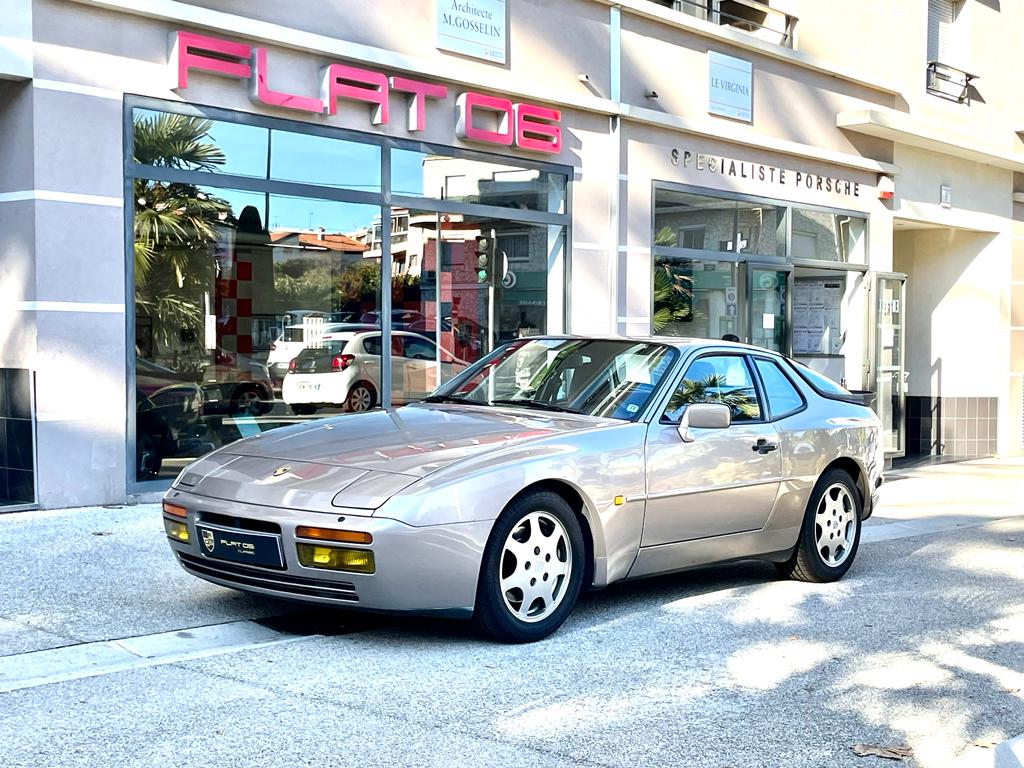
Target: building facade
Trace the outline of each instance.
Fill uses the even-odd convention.
[[[834,3],[775,0],[446,0],[294,3],[224,0],[7,0],[0,40],[0,510],[154,499],[190,458],[250,434],[307,419],[414,400],[507,340],[544,333],[732,336],[791,355],[865,396],[883,420],[889,456],[929,454],[964,457],[1021,453],[1024,425],[1024,123],[1005,53],[1024,21],[1020,5],[976,0]]]

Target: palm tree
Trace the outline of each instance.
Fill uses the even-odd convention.
[[[678,322],[688,322],[693,319],[692,302],[692,278],[674,273],[670,262],[656,262],[653,280],[653,300],[652,333],[659,334],[671,324]],[[654,246],[673,247],[677,245],[677,235],[671,227],[665,226],[656,232],[654,239]]]
[[[134,179],[134,260],[137,312],[151,317],[155,336],[168,346],[176,334],[189,329],[198,331],[202,323],[201,293],[209,290],[216,273],[212,246],[218,238],[218,226],[231,226],[230,204],[189,183]],[[223,151],[209,140],[212,121],[201,118],[157,112],[137,118],[134,127],[134,159],[139,163],[158,167],[212,171],[227,162]]]

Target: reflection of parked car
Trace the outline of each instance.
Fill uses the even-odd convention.
[[[347,331],[324,335],[317,346],[303,349],[291,362],[282,389],[283,400],[298,414],[312,414],[321,406],[343,406],[350,411],[367,411],[380,402],[380,371],[381,337],[379,332],[361,332]],[[464,368],[466,364],[442,350],[440,365],[438,361],[438,349],[432,341],[418,334],[397,331],[392,333],[392,386],[398,402],[419,399],[435,389],[439,384]]]
[[[271,346],[267,361],[267,366],[272,383],[275,389],[279,390],[288,371],[288,366],[291,360],[306,346],[312,345],[315,341],[310,332],[310,328],[317,328],[317,334],[323,334],[346,330],[371,330],[378,327],[372,324],[346,323],[337,322],[314,326],[309,326],[301,324],[294,324],[287,326],[279,337]]]
[[[214,364],[205,366],[202,385],[206,400],[204,413],[221,413],[257,416],[267,413],[273,406],[274,392],[267,366],[250,357],[218,349]]]
[[[415,310],[399,309],[392,309],[391,314],[393,328],[407,329],[411,324],[422,321],[426,318],[423,313]],[[369,311],[362,314],[360,321],[362,323],[367,323],[375,325],[379,325],[380,321],[380,312],[376,311]]]
[[[204,405],[204,395],[199,385],[178,372],[158,365],[141,357],[136,360],[136,475],[139,480],[157,478],[164,457],[186,454],[195,446],[203,429],[201,421]]]
[[[197,376],[173,370],[140,357],[136,357],[136,383],[138,388],[147,395],[168,384],[176,382],[201,385],[202,389],[202,413],[207,414],[237,414],[262,415],[272,408],[274,397],[269,375],[266,366],[247,356],[219,350],[214,363],[206,365],[202,372],[201,381],[197,382]]]
[[[443,334],[454,332],[454,355],[468,362],[475,362],[483,354],[486,330],[475,321],[464,318],[458,318],[453,325],[451,316],[447,316],[440,319],[440,329]],[[437,329],[437,320],[424,318],[410,324],[405,330],[422,334],[436,341]]]

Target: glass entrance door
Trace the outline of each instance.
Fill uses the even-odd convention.
[[[770,265],[748,264],[747,276],[749,339],[751,344],[786,354],[790,353],[789,314],[791,269]]]
[[[906,275],[890,273],[878,273],[875,278],[875,296],[874,309],[876,333],[875,340],[875,375],[876,411],[882,423],[883,442],[887,456],[903,456],[905,452],[905,361],[904,356],[905,336],[904,307]]]

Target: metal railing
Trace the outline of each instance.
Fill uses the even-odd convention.
[[[971,84],[978,76],[937,61],[929,61],[927,65],[927,75],[926,88],[929,93],[960,103],[970,103]]]
[[[795,40],[795,29],[798,19],[793,15],[771,8],[768,4],[754,0],[649,0],[649,1],[672,10],[722,26],[728,26],[742,30],[756,37],[773,42],[785,47],[793,48]]]

